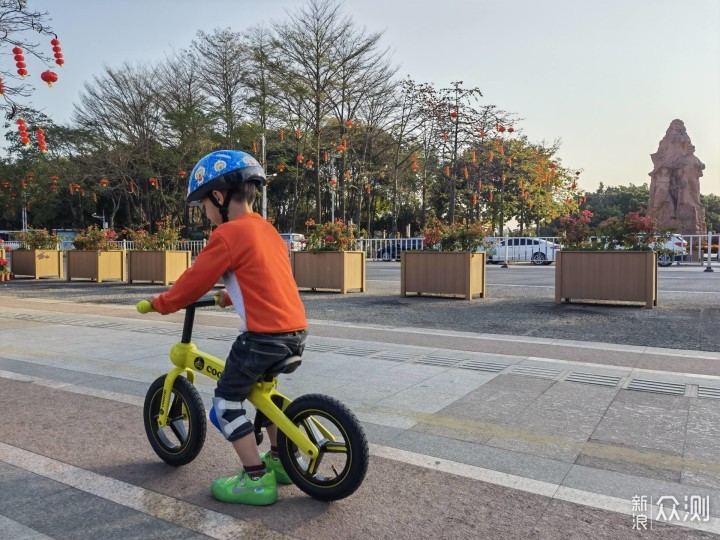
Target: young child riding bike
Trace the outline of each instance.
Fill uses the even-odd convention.
[[[278,458],[277,427],[266,425],[272,451],[259,454],[252,425],[242,403],[267,368],[291,355],[302,355],[307,335],[305,312],[289,262],[286,244],[272,225],[252,210],[257,190],[266,180],[262,167],[251,155],[239,151],[223,150],[209,153],[196,164],[190,176],[186,201],[188,205],[202,207],[208,219],[218,226],[190,269],[184,272],[169,290],[152,298],[151,302],[154,309],[162,314],[172,313],[200,299],[222,276],[225,288],[219,292],[221,307],[233,305],[242,320],[241,331],[229,353],[224,370],[217,383],[211,416],[227,440],[231,442],[244,467],[237,475],[215,480],[210,491],[219,501],[255,505],[268,505],[277,501],[277,484],[292,483]]]

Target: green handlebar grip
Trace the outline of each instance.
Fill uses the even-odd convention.
[[[142,300],[136,304],[136,308],[138,312],[142,314],[146,314],[154,311],[154,309],[150,301],[146,300]]]

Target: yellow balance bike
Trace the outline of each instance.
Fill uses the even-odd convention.
[[[262,426],[268,420],[278,427],[278,447],[281,461],[288,475],[299,488],[312,497],[326,501],[341,499],[350,495],[361,485],[367,472],[369,457],[368,444],[361,424],[347,407],[332,397],[319,394],[311,394],[292,400],[277,391],[277,376],[293,372],[301,365],[300,356],[290,356],[269,368],[246,399],[256,407],[254,426],[257,444],[262,441]],[[176,466],[187,464],[197,457],[205,441],[207,420],[202,399],[194,384],[196,371],[217,380],[224,369],[225,361],[201,351],[191,341],[195,308],[217,305],[218,297],[205,297],[186,307],[182,340],[171,347],[170,358],[175,367],[167,374],[156,379],[147,392],[144,404],[144,424],[150,444],[159,457],[167,463]],[[141,314],[153,311],[149,301],[140,301],[136,307]]]

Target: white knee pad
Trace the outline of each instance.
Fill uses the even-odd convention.
[[[220,430],[225,438],[230,441],[236,440],[253,431],[253,425],[247,417],[242,402],[227,401],[223,398],[217,397],[213,397],[213,407]]]

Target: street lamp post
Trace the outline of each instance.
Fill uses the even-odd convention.
[[[102,215],[100,215],[93,213],[91,217],[102,221],[101,222],[104,230],[108,228],[108,224],[105,220],[105,214],[103,209]]]

